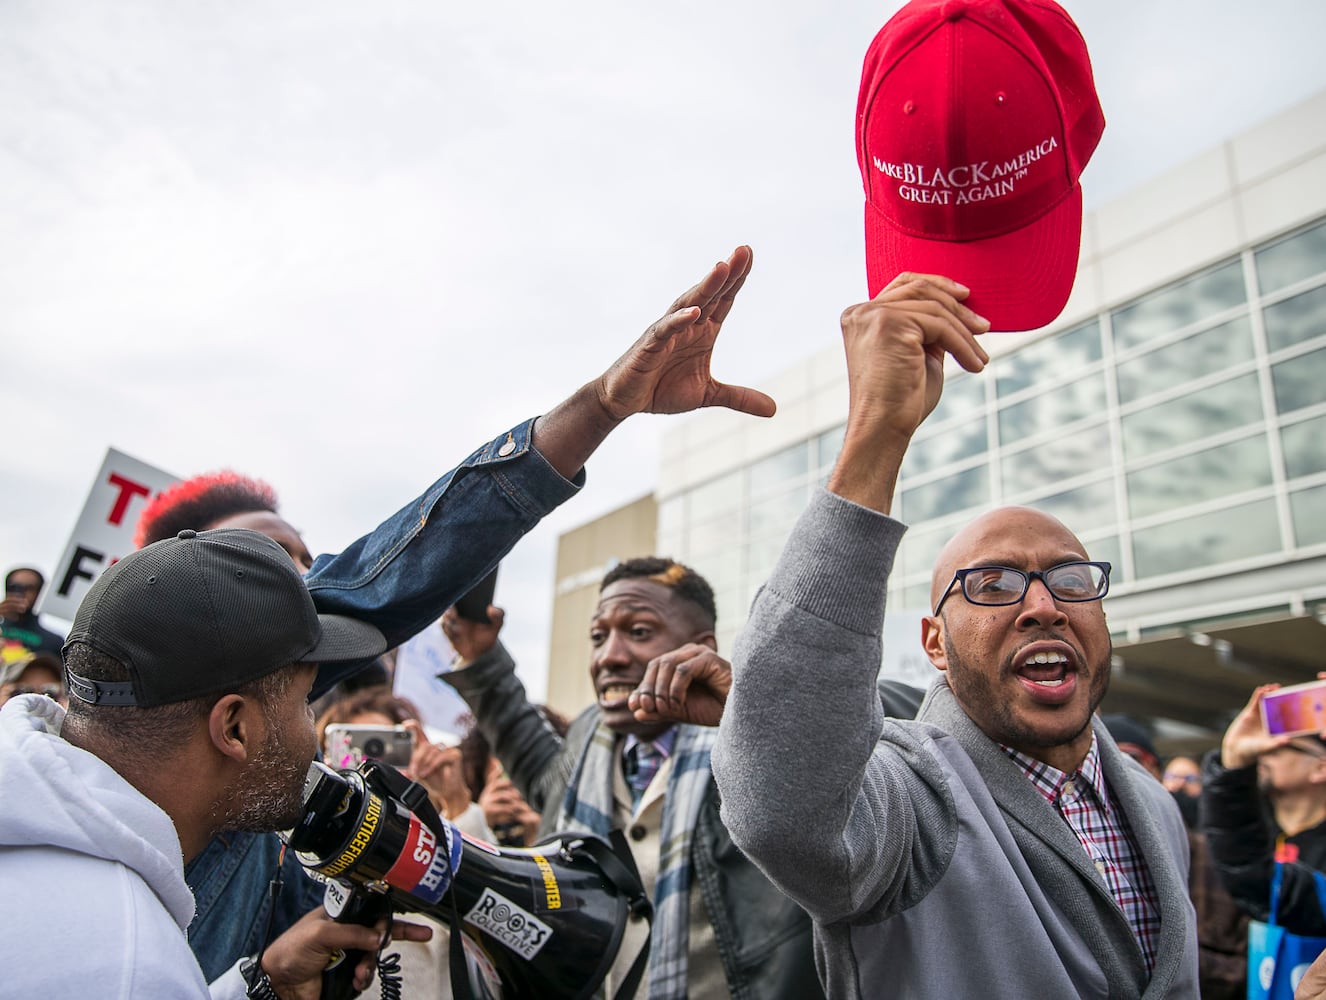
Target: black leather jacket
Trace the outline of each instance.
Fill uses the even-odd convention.
[[[693,843],[692,866],[710,918],[727,982],[734,1000],[810,1000],[824,996],[814,965],[811,921],[805,912],[773,886],[732,842],[719,817],[719,792],[711,777]],[[442,675],[469,703],[478,725],[514,783],[534,809],[543,815],[541,834],[550,834],[570,777],[578,763],[574,748],[584,746],[590,729],[598,723],[598,708],[592,705],[574,720],[565,740],[559,738],[528,701],[508,652],[499,644],[464,669]]]
[[[1267,920],[1277,831],[1256,784],[1256,766],[1228,770],[1221,764],[1219,750],[1212,750],[1203,761],[1203,785],[1199,811],[1201,827],[1206,836],[1215,867],[1236,904],[1255,919]],[[1285,839],[1299,848],[1298,862],[1284,865],[1277,919],[1290,933],[1318,937],[1326,936],[1326,914],[1318,895],[1315,872],[1326,871],[1326,824],[1322,824]]]

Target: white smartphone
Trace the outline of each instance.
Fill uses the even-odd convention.
[[[1263,696],[1261,707],[1262,717],[1266,731],[1271,735],[1299,735],[1326,731],[1326,680],[1318,680],[1282,688]]]
[[[414,737],[411,731],[400,725],[389,727],[367,724],[329,724],[326,729],[324,738],[328,763],[335,767],[356,767],[365,759],[375,759],[399,768],[407,767],[414,751]]]

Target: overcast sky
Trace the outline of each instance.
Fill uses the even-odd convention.
[[[837,339],[837,315],[865,292],[853,119],[862,57],[871,37],[900,4],[858,2],[486,3],[206,0],[0,0],[0,357],[7,431],[0,440],[0,567],[29,563],[52,572],[108,445],[182,476],[225,467],[269,479],[314,552],[338,550],[392,512],[485,439],[548,408],[602,369],[712,263],[743,241],[755,247],[755,269],[718,345],[716,376],[754,385]],[[1326,5],[1312,0],[1082,0],[1067,5],[1089,43],[1108,128],[1083,184],[1094,207],[1326,86]],[[658,468],[661,417],[632,420],[591,460],[587,489],[526,538],[506,562],[498,591],[512,648],[536,697],[542,695],[557,534],[650,491]]]

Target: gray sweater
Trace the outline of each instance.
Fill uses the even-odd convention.
[[[820,489],[793,532],[772,577],[758,596],[733,656],[734,680],[712,765],[723,798],[722,817],[735,843],[814,918],[818,967],[830,997],[945,998],[1198,998],[1195,918],[1187,893],[1187,838],[1177,808],[1161,785],[1118,750],[1102,725],[1094,725],[1102,767],[1153,877],[1162,913],[1156,968],[1150,977],[1129,924],[1067,824],[1002,750],[967,718],[942,679],[931,690],[915,722],[884,719],[875,685],[887,578],[904,526]]]

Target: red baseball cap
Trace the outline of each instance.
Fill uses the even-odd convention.
[[[1079,177],[1099,141],[1104,124],[1084,39],[1065,11],[1051,0],[913,0],[892,17],[873,40],[865,58],[857,113],[857,153],[866,195],[865,225],[868,284],[872,298],[900,271],[945,274],[973,290],[967,304],[999,330],[1030,330],[1049,324],[1063,310],[1073,285],[1080,246],[1082,205]]]

